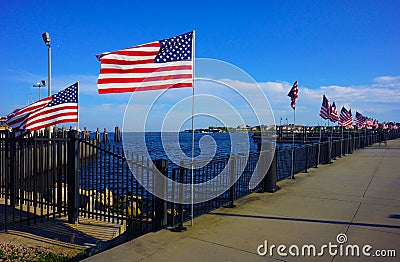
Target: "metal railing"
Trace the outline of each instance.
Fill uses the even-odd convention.
[[[183,222],[191,218],[191,205],[168,202],[153,195],[145,188],[153,188],[160,184],[155,175],[156,168],[165,176],[175,181],[190,185],[192,178],[194,184],[207,183],[215,178],[211,186],[214,191],[224,188],[228,188],[216,197],[204,202],[193,205],[193,218],[223,206],[234,207],[234,201],[254,192],[273,192],[278,188],[275,182],[288,178],[293,178],[297,174],[322,164],[329,164],[333,160],[382,140],[380,134],[373,132],[368,133],[360,132],[342,138],[337,137],[324,142],[276,149],[273,161],[266,175],[256,170],[257,163],[262,162],[260,152],[252,153],[247,156],[234,156],[214,159],[206,164],[197,166],[193,171],[186,165],[168,167],[168,161],[147,159],[132,152],[124,152],[120,148],[91,139],[87,136],[80,137],[76,131],[61,132],[56,136],[49,138],[44,134],[36,134],[27,138],[15,138],[11,132],[0,132],[0,211],[5,214],[0,221],[0,226],[6,230],[22,223],[34,223],[67,215],[69,223],[75,223],[80,216],[121,224],[132,229],[138,234],[161,228],[167,225],[182,227]],[[188,194],[181,189],[169,185],[163,185],[166,195]],[[255,184],[251,178],[255,170],[257,175],[264,177],[260,184]],[[386,139],[394,139],[399,137],[399,132],[388,133]],[[197,197],[210,192],[198,191],[193,192]],[[225,176],[217,177],[221,172],[227,172]]]

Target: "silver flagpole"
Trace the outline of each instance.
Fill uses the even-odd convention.
[[[341,136],[342,140],[340,144],[341,146],[341,157],[343,154],[343,144],[342,146],[343,142],[343,137],[344,139],[343,132],[344,132],[343,129],[344,128],[342,124],[341,128],[342,126],[342,135]]]
[[[193,69],[192,78],[192,117],[191,121],[192,135],[192,142],[191,163],[191,226],[193,226],[194,212],[194,203],[193,205],[194,199],[194,191],[193,193],[194,185],[194,168],[193,164],[194,158],[194,140],[195,136],[194,129],[194,98],[195,92],[194,94],[194,89],[195,83],[194,85],[195,63],[195,30],[193,30],[192,53],[192,71]]]
[[[80,102],[79,95],[80,92],[78,91],[80,90],[79,85],[79,81],[77,81],[78,90],[77,94],[78,98],[78,106],[79,104],[79,100]],[[80,126],[79,123],[80,118],[79,109],[79,105],[78,107],[78,123],[77,121],[78,128],[78,130]]]
[[[320,155],[321,138],[322,136],[322,124],[320,125],[319,136],[318,151],[318,156],[317,165],[319,165]]]
[[[296,116],[295,111],[296,113],[296,109],[294,108],[293,107],[294,113],[294,122],[292,132],[292,177],[290,178],[294,179],[295,178],[294,175],[294,154],[295,146],[294,148],[295,141],[295,137],[294,133],[295,129]]]
[[[294,147],[295,141],[294,131],[295,127],[296,117],[295,111],[296,113],[296,109],[294,107],[294,121],[293,130],[293,134],[292,141],[293,139],[292,143]]]

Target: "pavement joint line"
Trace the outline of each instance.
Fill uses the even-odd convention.
[[[163,250],[167,249],[167,247],[168,247],[172,244],[168,244],[166,245],[162,248],[160,250],[160,248],[155,250],[155,251],[150,253],[147,255],[142,257],[141,259],[137,260],[138,261],[143,261],[149,258],[155,254]],[[189,237],[182,236],[181,239],[184,239]]]
[[[400,225],[396,225],[378,224],[367,223],[353,222],[354,219],[362,203],[360,203],[354,215],[352,220],[347,222],[345,221],[333,221],[320,219],[304,218],[286,216],[286,217],[271,216],[267,216],[263,215],[263,216],[248,215],[228,213],[211,213],[208,215],[212,215],[219,216],[217,215],[225,216],[238,217],[242,217],[254,219],[262,219],[277,220],[293,222],[314,223],[326,224],[341,225],[355,226],[366,227],[385,228],[389,228],[400,229]],[[252,211],[255,213],[259,213],[260,212]]]
[[[234,247],[233,247],[218,243],[207,240],[201,239],[194,237],[187,237],[203,242],[208,243],[219,246],[228,248],[247,253],[254,255],[259,256],[258,254],[245,250]],[[270,258],[279,261],[284,261],[286,260],[278,259],[280,258],[268,257]]]
[[[373,228],[364,228],[362,229],[376,232],[380,232],[382,233],[389,234],[400,235],[400,230],[399,232],[387,231],[382,230]],[[355,225],[353,225],[353,227],[357,227],[360,228],[359,226]]]
[[[327,200],[341,201],[344,202],[359,203],[359,201],[350,200],[344,199],[331,198],[325,197],[309,196],[294,194],[296,195],[292,195],[294,196],[306,198],[316,199]],[[351,195],[348,195],[346,196],[360,197],[362,196]],[[344,195],[343,193],[342,195]]]
[[[375,203],[370,201],[374,199],[385,200],[395,200],[397,199],[390,198],[370,197],[365,197],[354,195],[345,194],[341,194],[343,196],[350,196],[354,197],[363,198],[363,200],[361,203],[365,204],[370,204],[382,206],[399,207],[400,207],[400,202],[398,205],[394,205],[381,203]],[[331,198],[326,197],[308,196],[303,195],[299,194],[295,194],[292,196],[296,196],[300,197],[318,199],[327,200],[331,200],[347,202],[354,203],[360,203],[360,202],[361,201],[343,199]],[[335,194],[338,195],[340,195],[339,194]]]
[[[352,225],[355,218],[360,208],[362,203],[360,201],[359,204],[349,224],[346,229],[345,234],[347,235],[349,229],[351,225]]]
[[[377,172],[377,171],[381,165],[385,156],[388,151],[387,149],[385,153],[384,151],[384,153],[381,157],[381,159],[379,163],[376,167],[370,180],[364,192],[363,196],[364,198],[367,191],[369,188],[369,187],[373,180]]]

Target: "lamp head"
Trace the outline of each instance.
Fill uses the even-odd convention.
[[[50,36],[48,32],[46,32],[42,34],[42,36],[43,40],[46,45],[46,46],[50,47],[50,43],[51,41]]]
[[[41,84],[42,86],[46,86],[46,80],[41,80]]]

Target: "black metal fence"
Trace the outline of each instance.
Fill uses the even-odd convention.
[[[292,177],[299,173],[322,164],[328,164],[335,159],[382,140],[378,133],[354,133],[343,138],[337,138],[319,143],[308,144],[296,147],[277,148],[275,156],[267,174],[256,174],[265,177],[260,184],[255,184],[251,178],[260,159],[260,151],[246,156],[238,156],[215,159],[201,167],[193,169],[186,167],[168,167],[168,161],[147,159],[132,152],[123,152],[122,149],[96,140],[90,140],[88,136],[80,137],[76,131],[60,132],[49,139],[47,135],[37,133],[28,138],[16,138],[9,132],[0,132],[0,213],[4,214],[0,220],[0,229],[14,228],[18,224],[29,224],[51,219],[61,216],[68,216],[68,221],[72,223],[77,222],[81,216],[120,224],[134,230],[138,235],[152,230],[156,230],[166,225],[182,227],[183,222],[191,218],[192,210],[195,217],[222,206],[233,207],[236,200],[256,191],[274,192],[277,188],[276,181]],[[216,197],[204,202],[190,205],[168,202],[153,195],[145,188],[153,188],[159,185],[155,175],[157,169],[174,181],[189,185],[193,179],[193,184],[208,183],[216,192],[222,188],[228,188]],[[165,193],[171,196],[188,194],[179,187],[167,185],[162,185],[165,189]],[[398,132],[387,134],[386,139],[399,138]],[[196,198],[210,192],[198,191],[192,192]],[[222,172],[227,172],[225,176],[216,176]],[[236,181],[233,185],[226,187],[232,180]]]
[[[63,216],[67,216],[70,223],[78,222],[79,217],[87,217],[110,222],[133,228],[138,235],[161,226],[155,224],[159,219],[155,211],[156,198],[143,187],[143,185],[154,185],[154,174],[156,166],[151,160],[132,154],[125,156],[121,150],[108,144],[100,144],[94,140],[81,138],[76,131],[62,132],[55,134],[50,138],[45,132],[37,132],[27,138],[17,138],[11,133],[7,131],[0,133],[0,230],[14,228],[18,225],[41,222]],[[141,181],[137,181],[132,172],[140,173]],[[134,167],[131,172],[128,166],[128,161]]]
[[[67,143],[68,139],[61,137],[48,138],[40,134],[24,139],[18,139],[8,132],[0,132],[0,203],[2,207],[0,211],[1,214],[0,227],[6,229],[25,222],[29,224],[33,222],[48,220],[66,213],[66,205],[60,200],[66,197],[65,192],[61,189],[64,184],[68,183],[67,175],[67,164],[68,160],[67,147]]]

